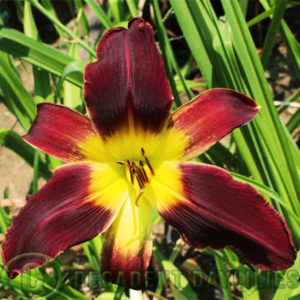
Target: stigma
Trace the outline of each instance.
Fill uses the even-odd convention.
[[[139,161],[133,160],[119,161],[116,163],[123,165],[127,167],[127,172],[129,181],[133,187],[137,190],[137,196],[135,202],[135,203],[138,207],[138,202],[143,193],[145,187],[150,181],[150,177],[154,175],[154,171],[150,163],[148,158],[145,154],[145,151],[142,147],[141,150],[142,159],[138,160]]]

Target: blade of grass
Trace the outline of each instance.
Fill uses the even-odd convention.
[[[33,170],[33,175],[32,190],[33,194],[37,193],[38,189],[38,185],[39,169],[39,161],[40,159],[39,150],[35,149],[34,155]]]
[[[286,126],[290,133],[292,133],[298,128],[299,130],[300,118],[300,108],[297,109],[297,110],[292,116],[289,120],[287,124],[286,125]]]
[[[42,299],[38,296],[46,295],[51,296],[50,295],[62,300],[69,299],[88,300],[89,298],[84,295],[70,286],[64,284],[60,285],[60,289],[56,289],[57,282],[52,283],[48,277],[38,272],[36,276],[33,271],[23,274],[12,280],[8,278],[3,266],[0,264],[0,280],[3,285],[11,287],[13,290],[18,291],[18,296],[28,299],[29,294],[33,295],[31,296],[37,295],[37,297],[35,298]],[[31,287],[35,287],[33,292],[33,288]]]
[[[98,4],[93,0],[85,0],[86,4],[93,10],[98,17],[101,22],[102,22],[103,26],[107,29],[112,28],[113,26],[106,14],[103,10],[99,4]]]
[[[170,0],[171,5],[175,12],[176,18],[179,23],[184,36],[188,44],[193,56],[195,59],[205,79],[208,86],[211,87],[213,82],[216,80],[213,73],[213,69],[211,59],[208,55],[205,49],[204,44],[200,36],[188,7],[188,2],[180,0]]]
[[[276,4],[272,19],[271,20],[264,42],[262,49],[261,57],[261,61],[264,69],[266,69],[271,52],[275,39],[275,38],[280,26],[280,22],[284,14],[286,7],[287,1],[285,0],[279,0],[281,1],[276,1]]]
[[[273,7],[269,9],[254,17],[254,18],[247,22],[248,27],[249,27],[253,26],[267,18],[272,15],[275,9],[275,7]]]
[[[22,22],[23,24],[24,7],[23,9],[22,2],[20,1],[16,1],[14,2],[17,15],[17,17],[21,24]]]
[[[2,234],[6,233],[8,226],[6,223],[7,223],[6,218],[7,220],[7,216],[1,205],[0,206],[0,230]]]
[[[281,34],[283,37],[285,41],[286,46],[288,47],[289,53],[293,62],[293,66],[295,69],[298,75],[298,78],[300,78],[300,47],[299,43],[292,33],[285,21],[281,21]]]
[[[190,300],[198,299],[197,295],[196,294],[193,290],[185,276],[182,273],[173,263],[166,259],[156,246],[153,247],[153,252],[157,257],[161,264],[163,268],[169,276],[169,279],[172,284],[182,293]]]
[[[157,23],[158,30],[158,34],[163,57],[169,81],[173,94],[176,107],[178,107],[181,105],[181,101],[177,90],[173,74],[172,64],[170,58],[171,53],[170,46],[168,43],[168,39],[163,25],[159,7],[158,0],[154,0],[153,3],[154,10]]]
[[[170,288],[173,294],[174,300],[189,300],[186,296],[177,289],[176,286],[174,286],[170,281]]]
[[[219,259],[216,255],[215,257],[215,260],[218,271],[219,276],[222,290],[224,297],[225,300],[230,300],[234,299],[232,297],[231,288],[230,290],[231,285],[229,281],[228,271],[226,267],[226,265],[223,260]]]
[[[256,180],[273,188],[282,196],[285,203],[300,217],[300,209],[298,199],[300,185],[298,181],[299,152],[290,135],[288,135],[279,118],[273,103],[272,97],[254,44],[245,21],[244,16],[237,1],[221,1],[228,21],[227,29],[216,17],[210,1],[205,0],[184,2],[171,0],[172,7],[193,54],[210,88],[218,82],[218,86],[224,86],[237,89],[249,95],[260,102],[262,109],[250,125],[234,132],[234,139],[250,171]],[[201,40],[202,50],[209,59],[212,69],[212,73],[208,73],[203,70],[203,64],[198,62],[205,57],[197,49],[198,45],[193,44],[194,36]],[[286,216],[288,222],[292,229],[296,243],[300,245],[298,230],[293,228],[293,221]],[[222,74],[214,81],[207,80],[206,76]],[[192,35],[189,31],[190,21],[191,18],[194,22],[191,28],[195,30]]]
[[[193,95],[185,81],[185,80],[180,69],[178,65],[170,42],[168,38],[167,34],[159,8],[158,1],[156,0],[153,2],[155,15],[157,22],[160,40],[160,44],[162,44],[165,51],[165,55],[168,62],[169,60],[168,65],[172,66],[179,78],[189,99],[193,99]]]
[[[83,62],[79,61],[73,61],[67,65],[63,71],[59,80],[56,87],[54,98],[56,100],[60,92],[60,90],[65,79],[70,75],[74,73],[78,73],[82,75],[85,64]],[[70,107],[74,107],[76,106],[72,106],[72,102],[70,102]],[[79,104],[78,102],[77,104]]]
[[[222,144],[221,143],[217,143],[206,152],[211,158],[215,164],[221,167],[234,168],[234,164],[233,164],[235,159],[233,154]]]
[[[55,17],[46,9],[35,0],[27,0],[34,6],[44,15],[54,24],[60,29],[64,32],[70,37],[76,41],[77,41],[80,46],[88,52],[91,56],[96,57],[96,54],[94,50],[90,48],[87,44],[71,31],[66,27]]]
[[[82,104],[80,96],[81,92],[81,88],[78,87],[73,84],[66,81],[64,83],[64,97],[63,101],[64,105],[65,105],[71,108],[74,108],[81,105]],[[77,43],[72,43],[69,50],[69,55],[75,59],[77,61],[81,62],[81,56],[80,58],[79,48]],[[78,32],[78,27],[79,21],[77,17],[76,27],[75,25],[74,33],[77,34]],[[82,69],[80,70],[83,74],[83,65],[85,64],[82,64]],[[63,75],[60,79],[61,81],[62,79]]]
[[[214,276],[209,276],[212,274],[207,274],[197,265],[190,263],[186,260],[187,261],[183,262],[182,267],[183,268],[192,272],[194,277],[194,285],[199,288],[203,288],[203,282],[207,282],[208,284],[213,286],[221,290],[221,287],[216,277]],[[199,280],[200,278],[201,280],[201,281]]]
[[[0,145],[4,146],[9,149],[11,150],[19,156],[28,164],[32,167],[34,167],[35,153],[35,149],[24,141],[17,133],[11,130],[5,129],[0,129]],[[39,172],[42,177],[47,180],[50,178],[51,174],[47,165],[39,156],[39,163],[38,161],[39,168]]]
[[[120,286],[118,286],[117,291],[115,293],[113,300],[121,300],[124,292],[124,287]]]
[[[289,297],[292,295],[293,290],[299,287],[299,279],[300,259],[300,250],[297,254],[297,258],[293,266],[287,270],[286,271],[284,276],[280,283],[280,288],[278,288],[273,298],[273,300],[291,299],[293,299]],[[297,299],[296,297],[295,300]]]
[[[4,51],[52,73],[56,75],[61,75],[61,74],[69,63],[75,61],[74,59],[66,54],[47,45],[40,42],[36,41],[17,31],[13,29],[8,29],[0,26],[0,50]],[[82,74],[72,73],[65,79],[72,82],[81,87],[83,83],[83,79]]]
[[[103,241],[103,237],[104,236],[101,235],[97,236],[93,239],[89,241],[82,244],[84,250],[90,262],[94,269],[100,272],[100,255],[102,247]]]
[[[235,43],[238,43],[237,50],[240,58],[247,62],[248,72],[244,74],[249,77],[248,81],[254,94],[256,99],[261,99],[264,104],[260,114],[252,123],[255,128],[255,134],[259,133],[260,139],[257,140],[260,146],[260,151],[267,152],[267,156],[273,158],[267,162],[270,169],[269,173],[274,185],[280,192],[284,194],[285,200],[299,215],[299,207],[297,197],[297,191],[299,188],[297,171],[293,161],[296,156],[295,147],[291,148],[291,137],[286,135],[275,109],[273,103],[263,71],[259,63],[254,45],[236,2],[231,2],[221,1],[231,23]],[[290,172],[286,172],[286,168],[290,168]],[[278,136],[274,139],[274,134]],[[260,121],[265,120],[264,123]]]
[[[274,5],[273,7],[270,8],[259,14],[249,21],[247,23],[248,27],[250,27],[258,23],[271,16],[273,13],[275,9]],[[286,9],[292,8],[296,6],[300,5],[300,3],[296,1],[291,1],[286,4]]]
[[[50,0],[41,0],[42,5],[45,7],[45,8],[52,16],[58,20],[58,17],[56,13],[55,9]],[[65,37],[64,31],[58,26],[56,25],[58,24],[53,23],[54,26],[59,36],[64,39]]]
[[[197,82],[190,80],[188,80],[184,79],[186,85],[189,90],[195,88],[199,87],[206,88],[206,84],[205,83]],[[175,80],[176,88],[177,89],[179,93],[185,91],[186,89],[182,82],[182,80],[177,80],[179,79]],[[182,72],[181,74],[183,75]]]
[[[299,78],[300,78],[300,46],[298,42],[289,28],[285,21],[282,18],[280,25],[281,25],[280,30],[282,36],[285,42],[285,45],[288,47],[289,53],[293,62],[293,65],[297,73]],[[264,0],[260,0],[260,2],[264,8],[265,10],[269,10],[270,6],[268,2]]]
[[[50,81],[49,72],[38,67],[34,66],[32,66],[32,67],[34,82],[35,101],[36,103],[40,103],[46,101],[53,102],[53,96],[51,92],[51,86]]]
[[[122,22],[120,21],[124,21],[125,14],[123,2],[122,0],[108,0],[109,6],[112,11],[114,18],[114,23],[116,24]]]
[[[241,0],[240,3],[241,9],[243,13],[243,14],[245,17],[246,19],[247,14],[248,4],[248,0]]]
[[[36,27],[32,13],[30,3],[27,1],[29,0],[25,0],[24,3],[24,17],[23,26],[25,34],[36,40],[38,39],[38,31]]]
[[[138,11],[138,10],[135,0],[126,0],[127,5],[131,15],[131,17],[137,17],[139,16]]]
[[[223,82],[218,79],[213,83],[217,86],[226,86],[232,88],[236,88],[240,85],[242,90],[245,86],[240,78],[239,66],[237,62],[235,62],[236,58],[232,47],[228,35],[231,29],[224,26],[217,20],[212,8],[209,8],[210,2],[191,1],[186,3],[188,3],[188,7],[190,14],[195,21],[195,25],[200,36],[203,40],[204,48],[210,58],[214,68],[215,69],[214,74],[222,74],[221,78]],[[261,175],[257,169],[257,162],[250,160],[252,171],[257,177]],[[252,154],[251,147],[245,143],[242,143],[243,149],[243,153],[246,153],[250,158]],[[180,6],[173,7],[176,13],[179,8],[178,15],[185,13]],[[193,36],[189,35],[186,35],[187,42],[193,40]],[[185,23],[179,23],[184,32]],[[205,74],[202,69],[202,65],[199,66],[205,77]],[[203,55],[199,53],[199,61]],[[222,27],[218,30],[218,25]],[[213,85],[208,85],[209,89]],[[192,53],[193,49],[191,49]],[[229,62],[228,63],[226,57]]]
[[[295,204],[299,201],[296,196],[300,194],[300,187],[299,180],[294,161],[295,156],[294,151],[290,146],[291,137],[286,135],[274,106],[273,102],[264,73],[258,59],[255,47],[247,27],[238,6],[237,2],[222,1],[223,6],[230,22],[235,40],[239,44],[236,48],[241,58],[250,62],[247,67],[249,71],[245,74],[249,77],[249,82],[253,93],[256,95],[255,99],[261,99],[263,107],[259,116],[255,119],[253,123],[257,132],[261,132],[262,127],[267,131],[258,135],[265,140],[264,149],[268,151],[268,156],[272,157],[273,165],[273,172],[278,176],[277,182],[283,187],[283,191],[286,195],[286,201],[291,202],[291,206],[299,213],[299,205]],[[287,167],[291,172],[286,172]],[[273,135],[276,134],[276,139]]]
[[[45,99],[46,99],[51,96],[51,91],[50,80],[48,72],[39,68],[35,66],[32,66],[32,69],[34,81],[34,89],[36,100],[37,103],[41,102]],[[25,34],[33,39],[38,40],[39,40],[39,36],[38,31],[35,24],[31,9],[31,7],[30,3],[26,0],[24,3],[24,21],[23,25]]]
[[[89,38],[89,26],[88,22],[84,9],[84,7],[81,0],[74,0],[75,7],[78,14],[78,18],[82,28],[86,36]]]
[[[33,100],[31,94],[27,91],[22,82],[19,76],[12,65],[9,55],[1,51],[0,52],[0,87],[2,91],[3,95],[3,99],[4,103],[10,111],[14,114],[21,125],[27,132],[34,119],[36,112],[36,108]]]

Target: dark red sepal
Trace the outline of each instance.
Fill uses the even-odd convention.
[[[114,213],[107,208],[101,206],[97,201],[97,206],[88,191],[90,181],[91,165],[80,163],[76,163],[63,166],[57,169],[46,185],[36,194],[30,197],[28,202],[18,215],[13,220],[13,225],[9,228],[2,246],[2,254],[3,262],[10,278],[13,278],[29,269],[35,268],[46,263],[50,259],[55,257],[64,250],[72,246],[91,239],[104,230],[105,230],[112,220]]]

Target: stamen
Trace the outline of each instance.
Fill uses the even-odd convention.
[[[149,173],[146,172],[145,165],[147,165],[152,175],[154,175],[154,171],[149,161],[149,160],[145,154],[145,152],[144,148],[141,148],[141,152],[144,160],[146,160],[144,162],[141,160],[137,163],[128,159],[125,161],[118,161],[117,163],[121,165],[125,166],[129,168],[130,180],[131,183],[134,187],[135,182],[135,178],[137,183],[138,187],[135,186],[135,188],[137,191],[137,196],[135,201],[135,205],[138,206],[139,204],[139,200],[141,197],[144,191],[146,184],[150,182],[149,177]]]
[[[148,167],[149,168],[152,175],[154,175],[154,171],[147,157],[146,156],[144,157]]]
[[[141,181],[142,182],[146,181],[144,179],[144,178],[143,174],[140,168],[138,166],[137,168],[137,174]]]
[[[149,183],[149,180],[147,175],[144,169],[144,165],[142,161],[140,159],[139,163],[141,168],[141,173],[142,171],[143,178],[145,182]]]
[[[144,188],[144,184],[142,176],[138,166],[136,166],[135,162],[132,162],[132,166],[131,164],[133,173],[135,176],[136,174],[136,178],[139,185],[140,189],[143,189]]]
[[[132,171],[133,171],[131,167],[129,167],[130,177],[132,186],[134,183],[134,176],[132,175],[134,175]]]
[[[154,171],[146,155],[145,156],[145,151],[142,147],[141,150],[142,156],[143,156],[150,171],[152,175],[154,175]]]
[[[142,189],[144,188],[144,184],[140,177],[138,176],[136,176],[137,182],[138,180],[139,188]]]

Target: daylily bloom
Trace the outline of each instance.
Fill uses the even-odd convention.
[[[141,18],[134,18],[129,23],[129,29],[118,27],[107,31],[99,42],[97,49],[97,61],[87,64],[84,73],[84,96],[89,118],[64,106],[47,103],[39,104],[37,116],[29,132],[24,139],[32,145],[68,163],[58,168],[46,185],[30,198],[9,229],[2,247],[2,256],[10,279],[29,269],[45,264],[48,258],[53,258],[69,247],[91,239],[105,231],[101,260],[101,272],[106,274],[106,279],[115,282],[121,271],[129,288],[131,274],[140,274],[142,279],[149,265],[152,250],[151,231],[156,211],[170,224],[180,232],[185,242],[199,248],[210,247],[214,249],[232,246],[242,251],[247,260],[263,270],[278,270],[291,266],[295,258],[295,251],[290,232],[283,219],[252,186],[232,178],[228,172],[218,167],[187,161],[202,153],[235,128],[248,123],[259,110],[257,104],[250,98],[236,91],[220,88],[206,91],[171,114],[172,96],[164,70],[163,62],[156,47],[152,27]]]

